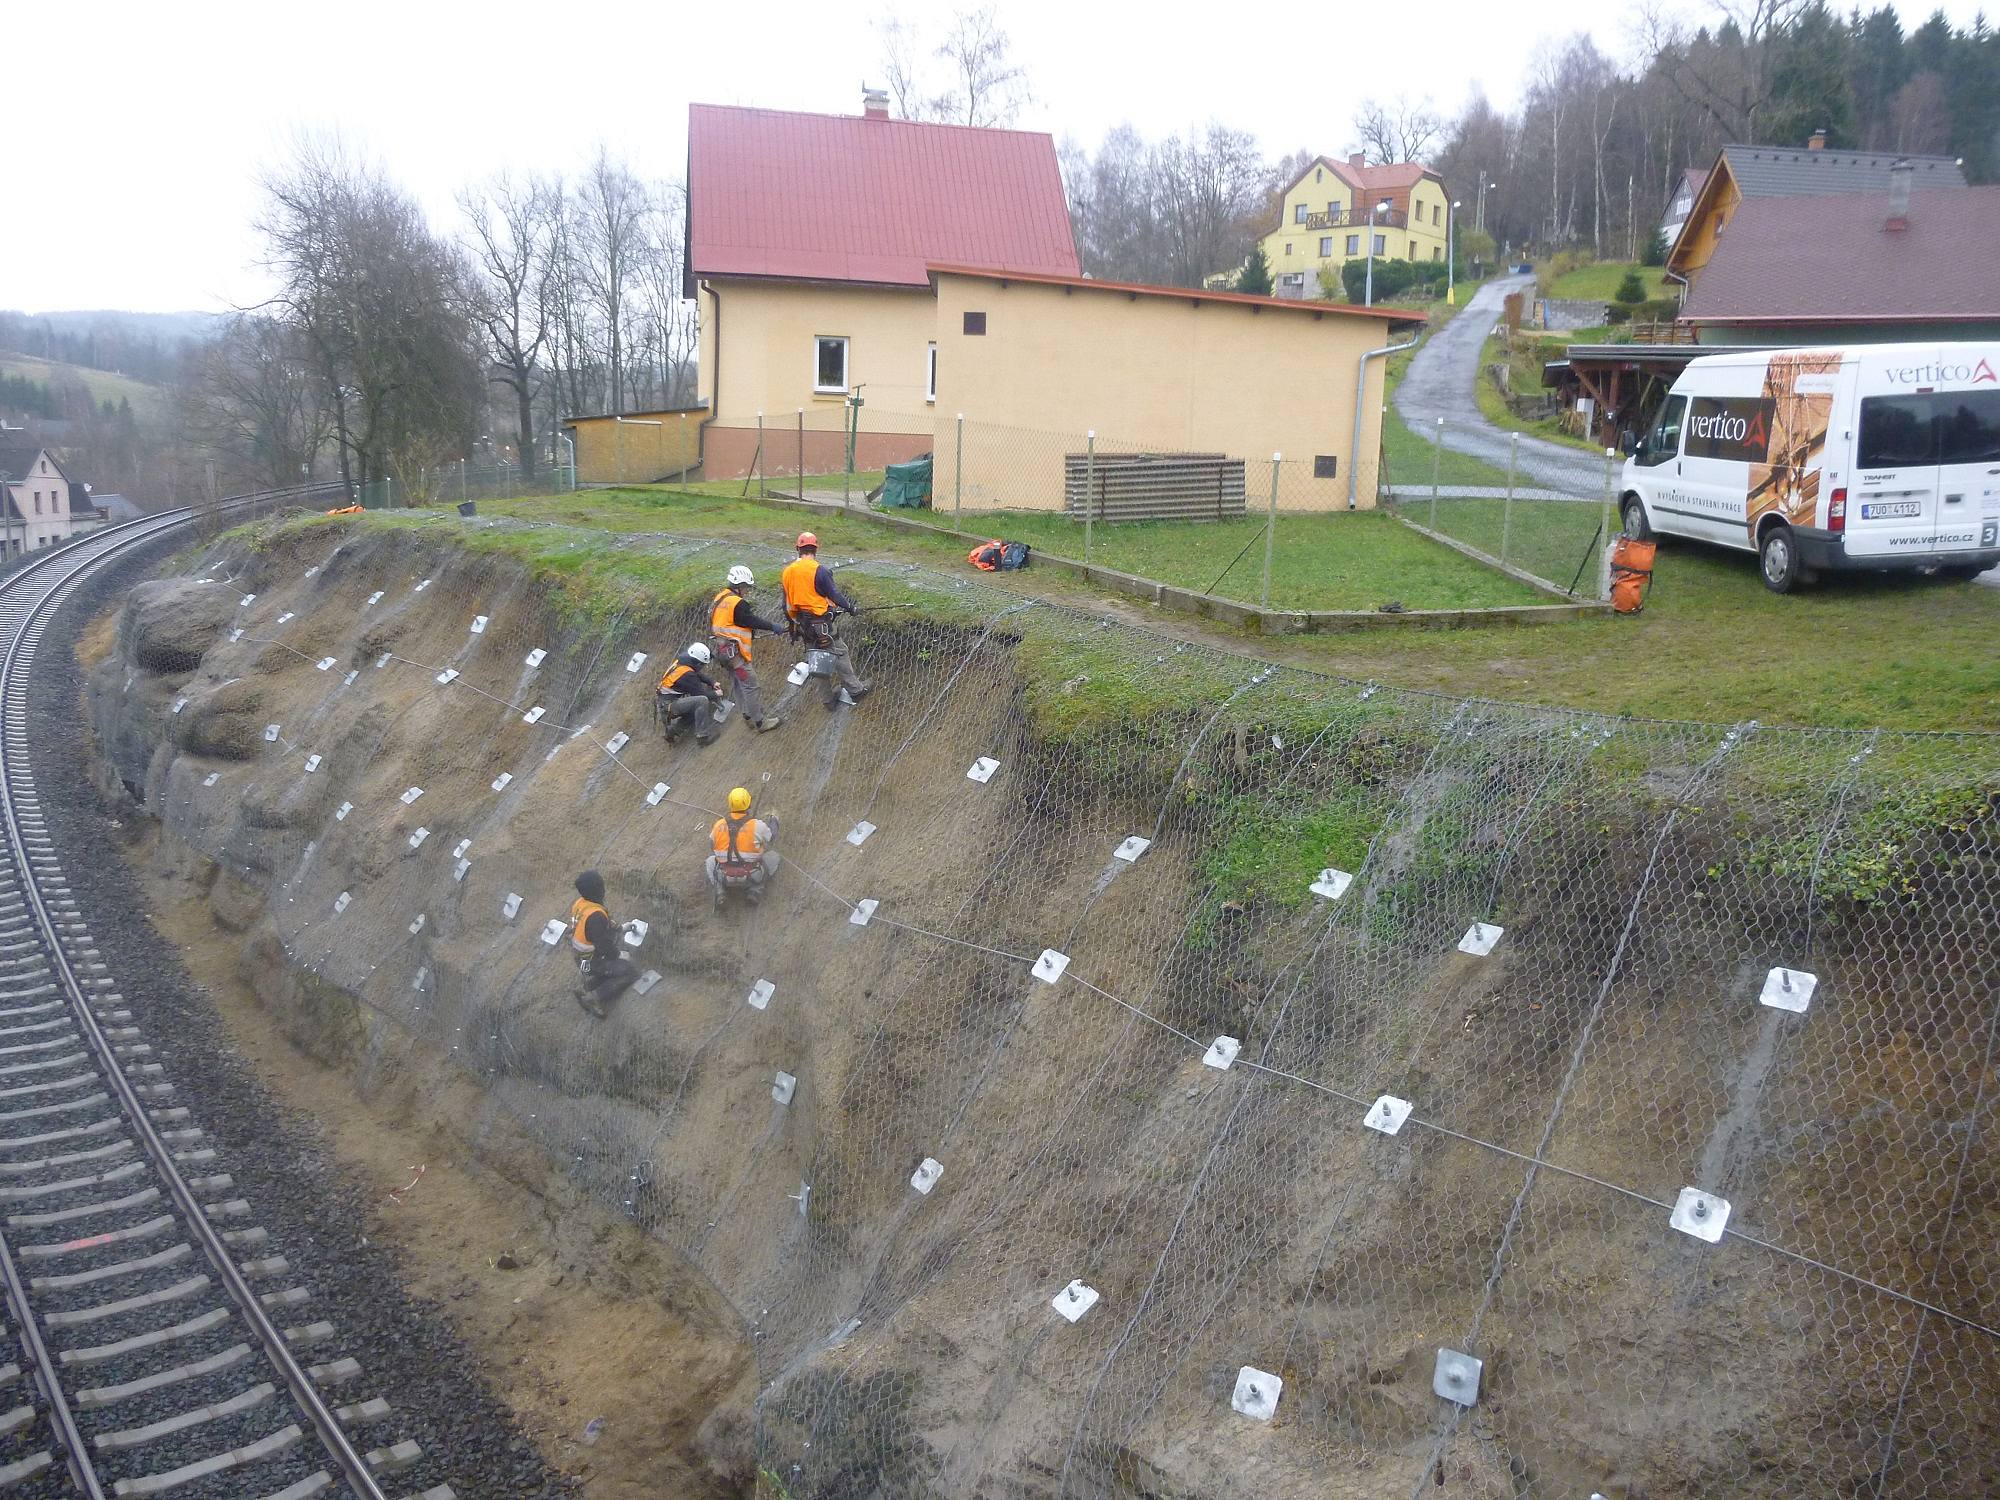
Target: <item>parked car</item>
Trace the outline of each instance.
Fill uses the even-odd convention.
[[[1765,586],[1783,593],[1837,570],[1923,570],[1968,579],[2000,562],[2000,342],[1833,347],[1719,354],[1691,360],[1623,468],[1621,511],[1626,532],[1633,537],[1680,536],[1757,553]]]

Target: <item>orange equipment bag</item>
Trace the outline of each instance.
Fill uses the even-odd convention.
[[[364,507],[357,504],[330,510],[324,513],[330,516],[364,514]]]
[[[968,552],[968,560],[976,568],[987,571],[996,571],[999,567],[1005,544],[999,540],[992,540],[983,543]]]
[[[1644,597],[1651,579],[1657,543],[1620,536],[1614,544],[1611,569],[1611,601],[1615,612],[1622,614],[1637,614],[1643,607]]]

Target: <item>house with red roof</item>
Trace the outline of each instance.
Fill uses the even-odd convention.
[[[1364,360],[1420,315],[1175,288],[1115,285],[1081,275],[1053,139],[1045,133],[892,120],[883,97],[870,91],[858,116],[694,104],[690,109],[685,293],[698,304],[700,468],[706,478],[831,474],[935,454],[935,490],[972,506],[1058,507],[1076,501],[1073,471],[1096,449],[1203,454],[1204,474],[1231,470],[1240,512],[1243,463],[1287,451],[1304,475],[1286,503],[1372,505],[1382,360]]]
[[[1278,222],[1261,240],[1278,295],[1287,298],[1322,298],[1327,285],[1338,286],[1343,264],[1372,254],[1376,260],[1443,261],[1447,253],[1449,201],[1441,176],[1428,166],[1413,162],[1370,165],[1358,151],[1341,161],[1322,156],[1307,165],[1281,196]]]

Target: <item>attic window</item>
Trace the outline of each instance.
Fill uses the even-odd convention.
[[[984,336],[987,331],[987,314],[983,311],[964,311],[962,333],[967,336]]]

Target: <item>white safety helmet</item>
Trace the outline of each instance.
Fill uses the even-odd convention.
[[[693,661],[705,665],[711,661],[711,651],[707,645],[697,642],[689,645],[685,654]]]
[[[726,582],[732,586],[754,586],[754,577],[751,569],[747,566],[738,564],[730,568],[727,575]]]

